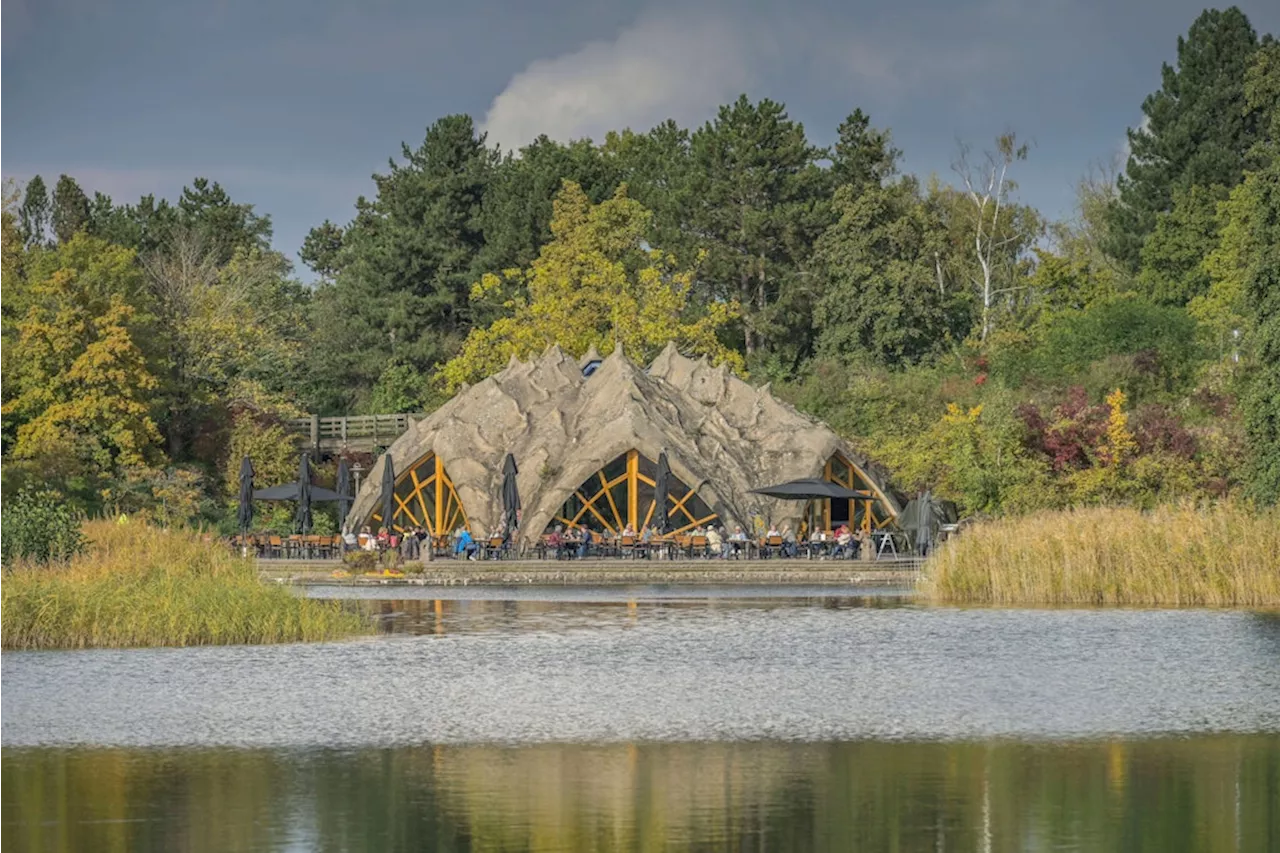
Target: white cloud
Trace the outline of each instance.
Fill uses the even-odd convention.
[[[708,14],[654,10],[643,15],[611,41],[595,41],[560,57],[536,61],[514,76],[490,106],[482,125],[490,140],[508,150],[524,146],[541,133],[560,140],[589,137],[600,141],[608,130],[627,128],[644,130],[669,118],[686,125],[703,121],[720,105],[751,89],[767,51],[747,29],[729,19]]]

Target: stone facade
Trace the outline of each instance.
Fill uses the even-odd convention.
[[[902,510],[884,476],[824,425],[774,398],[768,385],[755,389],[723,367],[684,357],[670,343],[646,371],[627,359],[620,346],[588,377],[582,376],[582,366],[600,357],[593,352],[576,361],[553,345],[534,361],[522,362],[513,357],[504,370],[463,391],[396,441],[388,450],[399,476],[432,451],[438,455],[454,485],[474,531],[491,530],[500,520],[502,471],[506,453],[512,452],[519,468],[517,481],[523,507],[521,538],[527,542],[541,534],[566,500],[593,474],[632,448],[653,460],[666,450],[673,474],[696,491],[727,526],[747,526],[756,512],[777,522],[798,523],[802,503],[751,495],[750,489],[794,479],[822,476],[827,461],[837,452],[849,460],[876,495],[879,505],[895,516]],[[357,530],[379,506],[384,455],[364,481],[347,523]]]

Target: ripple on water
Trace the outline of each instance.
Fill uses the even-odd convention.
[[[387,636],[313,645],[12,653],[4,655],[1,731],[5,747],[44,745],[343,747],[416,744],[653,741],[1059,738],[1280,730],[1280,630],[1274,617],[1230,611],[928,609],[916,607],[832,607],[708,601],[676,607],[643,602],[634,608],[566,603],[522,615],[518,607],[490,629],[419,636]]]

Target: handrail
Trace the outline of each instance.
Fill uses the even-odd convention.
[[[385,414],[322,417],[315,415],[290,419],[284,423],[290,433],[308,436],[313,444],[317,444],[322,440],[336,440],[345,442],[350,439],[393,439],[408,431],[420,420],[426,418],[426,414],[395,413]]]

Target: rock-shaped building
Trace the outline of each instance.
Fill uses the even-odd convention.
[[[393,443],[365,480],[346,524],[353,529],[383,526],[381,490],[385,462],[390,457],[396,476],[394,529],[423,525],[435,535],[466,526],[477,536],[494,530],[501,523],[503,463],[508,451],[515,457],[522,512],[518,542],[530,543],[556,523],[615,533],[628,525],[638,529],[657,523],[654,491],[657,458],[666,451],[672,475],[668,495],[668,529],[676,533],[713,522],[746,530],[770,521],[797,529],[808,510],[811,522],[828,527],[847,521],[868,529],[890,524],[902,508],[881,471],[873,468],[829,428],[774,398],[768,385],[755,389],[723,367],[684,357],[670,343],[646,370],[632,363],[619,348],[606,359],[592,351],[577,361],[553,345],[538,359],[523,363],[513,357],[505,369],[460,393]],[[858,490],[860,498],[814,503],[766,498],[749,490],[781,482],[817,476]]]

